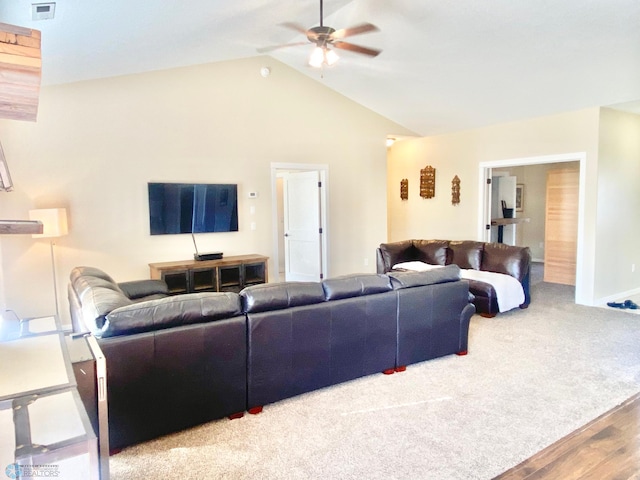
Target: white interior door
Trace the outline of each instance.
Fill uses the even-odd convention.
[[[492,210],[491,219],[503,218],[502,201],[506,202],[506,207],[514,209],[513,217],[515,217],[515,207],[516,187],[517,177],[513,176],[493,176],[492,181],[491,210]],[[515,225],[505,225],[503,228],[503,243],[510,245],[516,245],[516,232]],[[498,241],[498,227],[492,227],[491,241],[495,242]]]
[[[320,193],[320,173],[316,171],[287,173],[283,178],[283,187],[285,278],[286,281],[319,281],[322,277],[321,230]]]

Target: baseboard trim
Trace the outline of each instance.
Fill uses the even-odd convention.
[[[624,297],[628,297],[640,294],[640,288],[637,288],[623,292],[620,292],[606,297],[602,297],[596,300],[594,304],[597,306],[604,305],[608,302],[612,302],[613,301],[618,300]]]

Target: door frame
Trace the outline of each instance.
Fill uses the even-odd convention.
[[[318,171],[320,179],[322,185],[320,189],[320,226],[322,230],[322,234],[320,243],[321,249],[321,272],[324,278],[328,278],[329,274],[328,265],[328,254],[329,218],[327,205],[329,196],[328,175],[329,166],[325,164],[281,163],[271,162],[271,188],[272,210],[272,224],[273,252],[272,254],[273,264],[272,272],[276,272],[274,276],[274,281],[284,281],[280,278],[279,265],[280,255],[279,251],[278,220],[278,197],[277,180],[279,172],[292,171]]]
[[[492,168],[498,168],[555,163],[574,162],[579,161],[579,195],[576,270],[575,303],[587,304],[588,294],[588,286],[586,285],[584,272],[585,264],[585,255],[584,240],[586,235],[584,222],[586,194],[586,152],[575,152],[577,153],[560,154],[479,162],[478,213],[478,238],[486,242],[487,236],[486,224],[490,224],[490,203],[491,198],[490,187],[486,182],[486,178],[491,178]]]

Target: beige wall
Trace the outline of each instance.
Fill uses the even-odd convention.
[[[640,116],[604,108],[601,111],[599,152],[598,201],[598,230],[596,242],[599,254],[596,260],[596,279],[595,292],[597,297],[615,301],[620,298],[620,293],[637,293],[640,289],[640,250],[639,246],[640,231]],[[634,264],[635,271],[631,272]]]
[[[388,161],[388,241],[394,241],[410,238],[479,239],[481,195],[479,191],[480,163],[583,152],[586,158],[584,176],[585,195],[583,201],[583,250],[581,270],[585,286],[575,298],[581,303],[590,304],[594,301],[594,285],[596,222],[596,195],[597,189],[599,108],[580,111],[516,122],[451,134],[398,142],[389,150]],[[419,171],[427,165],[436,167],[436,198],[426,200],[419,197]],[[451,206],[451,180],[455,174],[461,178],[461,205]],[[409,178],[409,201],[400,201],[399,186],[402,178]]]
[[[271,58],[256,58],[42,88],[37,123],[0,121],[0,133],[15,185],[15,193],[0,193],[0,218],[26,219],[30,208],[66,207],[69,211],[70,234],[55,241],[61,310],[67,314],[66,285],[69,271],[76,265],[90,265],[104,269],[119,281],[149,277],[147,263],[191,258],[194,246],[189,235],[149,236],[147,181],[165,181],[238,183],[240,232],[197,235],[200,251],[221,250],[227,255],[256,253],[272,256],[273,248],[270,164],[274,162],[325,164],[329,165],[329,267],[331,275],[375,270],[375,247],[386,238],[386,134],[410,132]],[[22,317],[54,312],[49,242],[25,236],[7,236],[0,238],[4,307],[14,309]],[[272,75],[263,79],[258,70],[268,63]],[[258,191],[259,198],[249,200],[248,191]],[[255,205],[256,215],[249,215],[250,205]],[[251,222],[256,222],[256,231],[248,229]]]

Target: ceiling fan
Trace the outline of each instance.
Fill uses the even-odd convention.
[[[299,42],[277,45],[258,49],[258,52],[263,53],[277,49],[287,47],[305,45],[310,42],[316,45],[309,59],[309,64],[313,67],[319,68],[325,65],[330,66],[336,63],[339,59],[338,55],[330,47],[349,51],[374,57],[381,53],[381,50],[365,47],[342,41],[342,39],[352,36],[380,30],[376,26],[369,23],[364,23],[348,28],[336,30],[331,27],[323,25],[323,0],[320,0],[320,25],[309,29],[306,29],[300,25],[292,22],[285,22],[280,25],[303,34],[307,36],[307,42]]]

